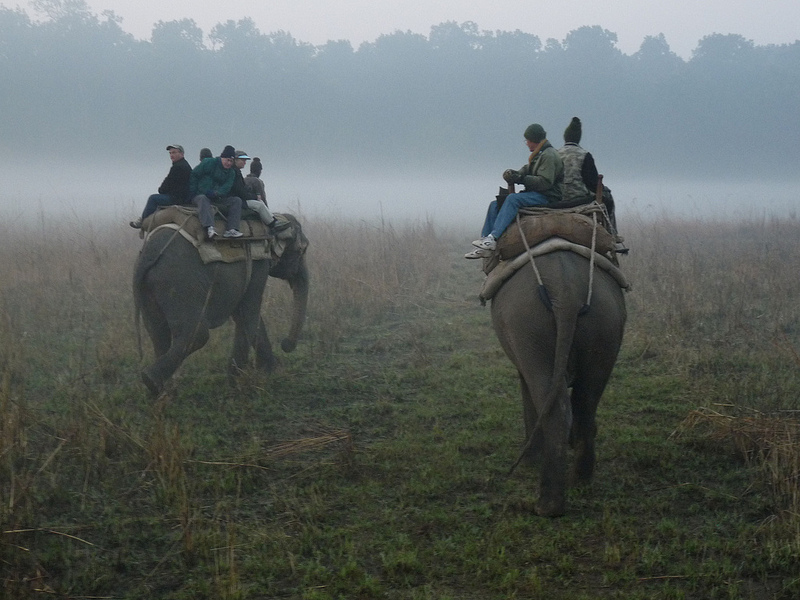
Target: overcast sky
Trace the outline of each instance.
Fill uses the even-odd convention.
[[[216,23],[250,17],[261,32],[287,31],[297,40],[320,46],[329,40],[348,39],[356,49],[363,41],[374,41],[379,35],[408,30],[428,36],[431,26],[447,21],[474,21],[481,30],[519,30],[537,35],[544,41],[549,38],[563,39],[568,32],[584,25],[599,25],[618,35],[618,46],[626,55],[636,52],[645,36],[663,33],[673,51],[688,59],[700,38],[713,33],[736,33],[754,41],[758,45],[795,42],[800,36],[800,0],[384,0],[241,0],[235,1],[186,0],[87,0],[88,5],[98,14],[110,9],[123,18],[122,27],[139,39],[149,39],[153,23],[191,17],[207,34]],[[13,0],[0,0],[4,5],[13,6]]]

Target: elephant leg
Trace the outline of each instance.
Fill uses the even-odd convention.
[[[253,345],[255,351],[257,368],[269,372],[273,371],[277,365],[278,361],[273,352],[265,324],[263,319],[259,315],[258,333]]]
[[[273,353],[265,325],[259,313],[255,317],[237,312],[234,316],[235,330],[233,351],[230,366],[232,375],[247,366],[250,346],[254,349],[256,357],[256,367],[269,373],[276,367],[277,359]]]
[[[155,302],[151,301],[146,301],[142,307],[142,315],[144,324],[152,343],[155,357],[157,358],[164,355],[169,350],[171,343],[171,331],[167,321]]]
[[[551,406],[544,406],[549,394],[554,394],[549,388],[551,379],[547,374],[552,373],[552,364],[547,360],[540,360],[532,356],[518,364],[520,375],[527,434],[531,443],[531,449],[535,448],[541,459],[540,492],[535,511],[541,516],[555,517],[565,513],[567,476],[567,455],[571,416],[570,416],[568,391],[565,382],[561,382]],[[540,417],[539,429],[530,437]]]
[[[553,405],[542,420],[543,443],[541,476],[540,483],[540,495],[535,511],[541,516],[555,517],[563,515],[565,511],[567,479],[567,454],[569,433],[570,429],[569,400],[566,385],[559,391]]]
[[[572,429],[570,435],[570,444],[575,451],[575,458],[574,475],[577,482],[584,483],[591,481],[593,474],[596,460],[595,449],[595,440],[597,432],[596,413],[600,398],[605,384],[598,386],[591,386],[582,380],[574,384],[571,401],[573,416]]]
[[[165,383],[174,373],[186,358],[192,353],[201,348],[208,342],[210,335],[207,325],[201,322],[190,329],[173,324],[173,336],[168,350],[162,355],[157,357],[156,361],[149,367],[142,371],[142,379],[152,394],[157,395],[161,392]]]
[[[523,408],[523,415],[525,427],[526,445],[523,454],[523,459],[528,465],[533,465],[541,458],[544,442],[541,429],[534,431],[538,416],[531,394],[524,377],[520,372],[519,376]]]

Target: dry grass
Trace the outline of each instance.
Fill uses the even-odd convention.
[[[28,581],[5,579],[8,593],[31,590],[40,565],[25,548],[40,531],[85,545],[81,522],[61,527],[59,507],[79,498],[80,514],[92,512],[104,486],[120,488],[121,507],[130,498],[145,498],[164,511],[164,528],[180,532],[174,547],[163,550],[147,579],[156,580],[179,553],[195,557],[214,554],[216,597],[241,597],[239,548],[252,533],[237,525],[237,503],[251,473],[254,481],[282,460],[305,461],[309,456],[335,452],[336,461],[349,462],[354,452],[349,429],[325,425],[286,438],[279,444],[250,439],[234,449],[203,448],[200,456],[179,420],[162,406],[144,403],[134,339],[130,276],[140,241],[125,224],[95,231],[43,223],[34,231],[4,231],[0,250],[0,418],[0,561],[10,573],[26,574]],[[800,408],[800,307],[792,300],[800,296],[800,223],[793,219],[730,223],[694,223],[665,218],[621,224],[632,254],[621,263],[635,290],[627,296],[630,318],[621,362],[629,373],[667,372],[679,380],[689,415],[681,428],[729,441],[773,486],[776,506],[784,507],[784,518],[799,524],[800,427],[792,412]],[[463,269],[453,269],[464,244],[441,234],[429,221],[403,226],[317,219],[304,224],[310,245],[311,296],[307,326],[296,360],[323,362],[362,331],[421,311],[458,310],[466,296],[477,295],[480,277],[476,269],[475,288],[464,291]],[[182,367],[182,371],[202,371],[196,365],[210,366],[196,388],[196,418],[223,408],[202,404],[219,400],[213,370],[229,351],[230,327],[214,334],[211,343]],[[274,340],[284,333],[290,316],[290,294],[284,282],[270,281],[263,310]],[[422,372],[432,363],[426,354],[426,331],[410,328],[397,344],[419,346],[420,361],[408,368]],[[417,407],[396,404],[391,383],[378,391],[368,410],[411,411]],[[200,472],[212,474],[223,498],[210,508]],[[467,346],[450,362],[453,371],[471,363]],[[251,385],[236,397],[237,402],[270,394]],[[435,389],[443,405],[466,392]],[[322,511],[323,504],[307,507],[298,501],[297,511]],[[622,546],[612,544],[619,562],[623,562]],[[364,423],[380,417],[365,411]],[[232,419],[252,418],[243,410]],[[313,380],[321,389],[330,382]]]
[[[694,429],[703,430],[709,439],[731,444],[747,464],[757,467],[769,483],[776,497],[776,504],[787,508],[791,521],[800,524],[800,421],[797,417],[797,411],[787,414],[769,415],[751,408],[745,409],[729,405],[715,409],[702,407],[691,412],[679,427],[678,432]]]

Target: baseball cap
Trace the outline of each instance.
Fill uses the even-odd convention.
[[[181,145],[175,144],[171,144],[166,147],[167,152],[168,151],[172,149],[176,149],[182,153],[184,153],[184,149]]]

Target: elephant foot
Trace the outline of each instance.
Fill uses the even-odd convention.
[[[279,360],[275,355],[271,354],[267,357],[259,358],[257,357],[256,363],[256,367],[260,370],[267,373],[272,373],[279,365]]]
[[[540,498],[535,507],[535,512],[538,516],[551,518],[560,517],[565,514],[565,501],[563,497],[559,499],[550,499]]]
[[[153,397],[158,397],[161,393],[163,389],[163,384],[158,382],[150,376],[147,370],[143,370],[141,374],[141,378],[143,382],[148,389],[150,393]]]
[[[284,352],[289,353],[295,350],[297,345],[297,341],[286,338],[281,341],[281,347]]]

